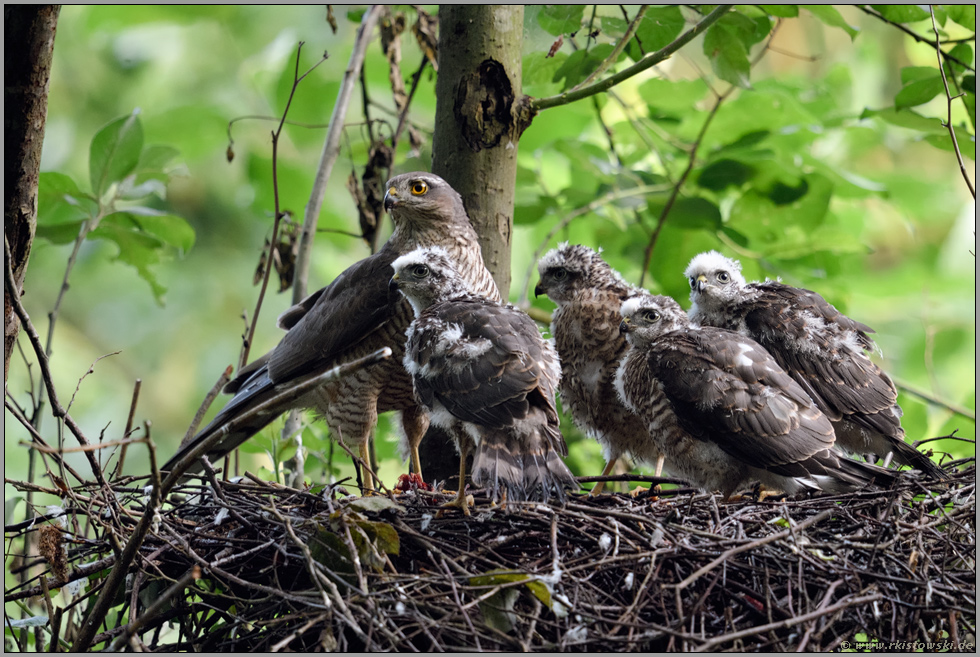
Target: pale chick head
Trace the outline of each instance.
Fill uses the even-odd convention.
[[[466,280],[460,275],[453,260],[446,250],[441,247],[421,247],[401,256],[392,263],[394,274],[391,280],[390,287],[399,291],[410,301],[417,315],[423,310],[433,304],[467,295],[470,291],[470,287]]]
[[[564,242],[544,255],[538,263],[539,282],[535,288],[535,295],[546,294],[554,302],[560,305],[574,301],[576,297],[584,291],[609,288],[632,288],[622,277],[605,262],[601,256],[601,248],[598,252],[584,245],[574,245]]]
[[[702,307],[728,303],[739,296],[746,283],[741,271],[741,266],[738,261],[728,258],[716,251],[708,251],[697,255],[691,261],[684,272],[691,289],[690,298],[693,303]]]
[[[623,319],[619,330],[626,335],[627,341],[634,346],[647,344],[666,334],[689,326],[688,316],[673,298],[643,293],[627,299],[621,306],[620,313]]]

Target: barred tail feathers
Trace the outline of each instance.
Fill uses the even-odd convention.
[[[565,498],[564,488],[577,488],[576,480],[553,447],[547,436],[542,436],[540,428],[535,428],[530,435],[522,435],[512,426],[488,432],[482,437],[475,454],[472,469],[472,480],[476,486],[489,488],[494,499],[499,499],[501,493],[506,492],[508,500],[533,500],[546,501],[553,494],[563,502]]]

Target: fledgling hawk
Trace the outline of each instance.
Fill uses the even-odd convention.
[[[536,296],[545,293],[558,306],[552,317],[551,330],[561,363],[562,375],[559,389],[563,405],[577,425],[601,444],[607,463],[601,475],[609,475],[619,458],[626,454],[638,460],[657,464],[657,476],[662,471],[663,459],[647,429],[646,423],[622,405],[613,385],[619,363],[627,348],[626,340],[619,330],[621,320],[620,307],[625,300],[639,292],[606,263],[599,253],[586,246],[564,243],[546,254],[538,263],[540,280],[535,289]],[[600,482],[592,489],[592,496],[601,493],[604,482]]]
[[[542,338],[533,320],[520,309],[474,293],[472,286],[460,275],[450,254],[438,247],[421,248],[394,260],[391,284],[409,299],[417,316],[408,329],[404,366],[413,379],[416,398],[429,410],[432,423],[443,428],[455,439],[461,457],[459,494],[453,504],[469,514],[464,492],[466,454],[473,453],[472,480],[477,486],[490,488],[492,498],[547,500],[552,493],[563,500],[565,487],[576,487],[576,480],[560,458],[568,453],[559,426],[554,397],[560,376],[558,357],[551,345]]]
[[[760,343],[799,384],[834,425],[838,446],[850,453],[884,458],[891,452],[897,462],[915,467],[933,478],[946,479],[946,474],[938,465],[905,441],[900,421],[902,412],[897,403],[897,390],[891,379],[864,352],[875,348],[871,328],[842,314],[817,293],[772,281],[747,284],[741,273],[741,264],[713,250],[694,257],[685,272],[691,287],[691,320],[699,324],[724,328],[741,333]]]
[[[282,314],[278,325],[288,331],[278,346],[243,369],[225,390],[236,394],[210,424],[179,450],[162,469],[169,470],[206,437],[228,429],[229,422],[241,413],[266,402],[270,396],[315,372],[324,372],[385,347],[391,347],[394,357],[358,370],[339,380],[325,384],[286,406],[272,404],[255,421],[230,431],[207,455],[213,460],[224,456],[287,410],[294,408],[311,408],[324,416],[332,435],[359,449],[363,461],[368,462],[368,444],[380,412],[401,411],[401,421],[412,455],[413,466],[420,475],[417,447],[429,424],[426,411],[415,402],[411,379],[402,366],[406,330],[414,317],[410,303],[389,289],[392,262],[420,246],[440,246],[451,255],[461,275],[477,293],[497,301],[500,293],[484,264],[477,236],[471,225],[459,195],[442,177],[417,171],[397,176],[388,181],[384,204],[394,223],[394,232],[378,252],[349,267],[330,284]],[[364,476],[368,488],[373,487],[370,476]]]
[[[725,329],[693,326],[679,304],[667,297],[642,294],[623,303],[621,327],[631,345],[617,373],[616,387],[624,403],[644,420],[673,470],[706,491],[721,491],[727,498],[751,481],[792,494],[804,489],[838,492],[856,489],[874,481],[886,485],[898,475],[894,471],[853,460],[835,452],[833,426],[804,391],[756,341]]]

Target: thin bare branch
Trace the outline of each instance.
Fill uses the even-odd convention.
[[[306,296],[307,291],[312,244],[331,171],[339,153],[345,118],[372,33],[382,10],[382,6],[374,5],[366,9],[356,36],[355,43],[333,110],[327,135],[320,161],[315,177],[310,198],[305,208],[304,219],[296,265],[293,292],[293,303],[299,303]]]
[[[532,98],[530,102],[531,110],[535,112],[571,103],[605,91],[665,60],[716,22],[731,9],[731,5],[720,5],[711,12],[689,30],[678,37],[672,42],[656,52],[647,54],[634,64],[594,84],[572,91],[568,91],[551,97],[536,99]]]
[[[936,38],[935,46],[938,64],[947,100],[947,117],[944,125],[949,132],[962,176],[973,198],[976,198],[975,188],[969,176],[960,150],[952,120],[952,105],[954,98],[951,94],[943,63],[944,52],[941,48],[939,36],[939,31],[936,21],[933,6],[929,4],[929,10],[933,28]]]
[[[616,44],[612,51],[606,59],[581,82],[573,88],[570,92],[574,92],[583,88],[590,84],[608,69],[617,62],[618,58],[634,35],[639,25],[649,8],[649,5],[641,5],[636,15],[629,24],[624,34]]]

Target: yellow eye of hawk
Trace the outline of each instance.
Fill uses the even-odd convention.
[[[413,195],[420,196],[425,194],[428,190],[428,185],[424,181],[418,180],[412,183],[410,190]]]

